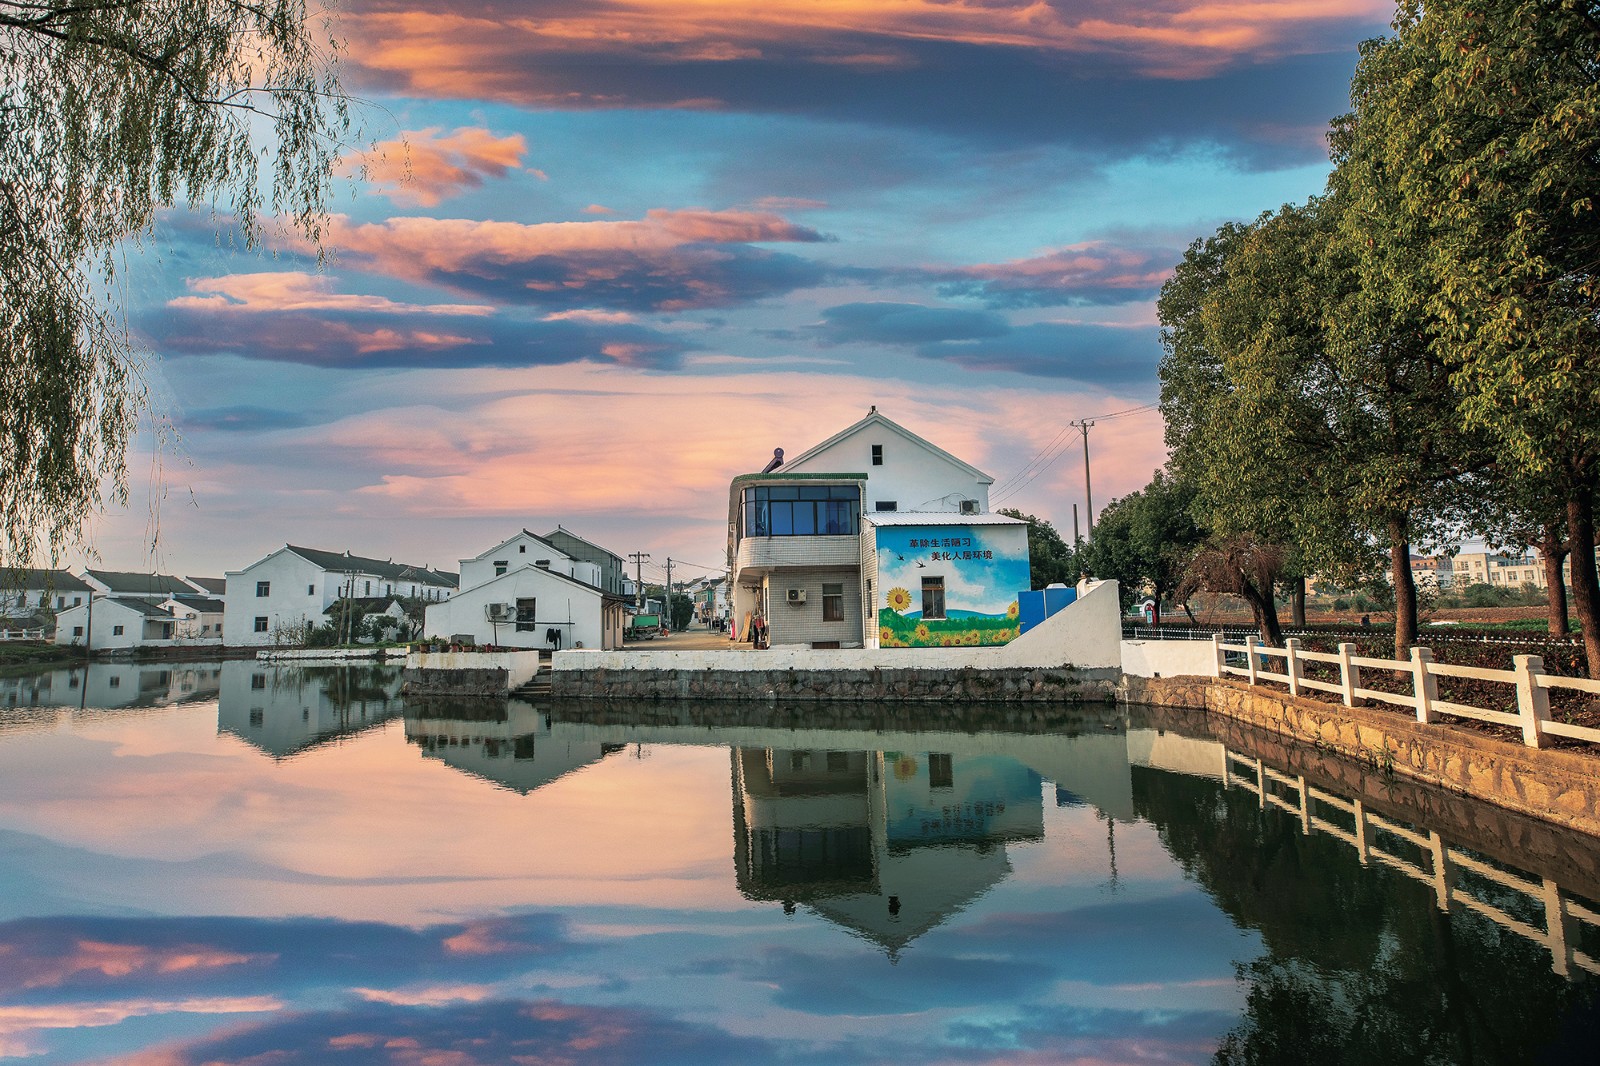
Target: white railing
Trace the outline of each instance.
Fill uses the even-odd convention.
[[[1521,729],[1526,746],[1546,747],[1553,735],[1600,744],[1600,729],[1553,721],[1549,709],[1549,690],[1558,688],[1600,695],[1600,681],[1545,674],[1542,657],[1535,655],[1513,655],[1513,670],[1448,665],[1434,662],[1429,647],[1412,647],[1410,662],[1357,656],[1355,643],[1340,643],[1335,654],[1304,650],[1298,638],[1287,638],[1283,648],[1262,645],[1257,637],[1247,637],[1243,644],[1230,644],[1219,634],[1213,636],[1215,677],[1241,676],[1253,685],[1265,680],[1285,683],[1294,696],[1307,689],[1340,695],[1345,706],[1355,706],[1358,699],[1370,699],[1413,709],[1420,723],[1435,723],[1443,716],[1464,717]],[[1517,712],[1478,707],[1438,699],[1438,678],[1443,676],[1507,684],[1515,693]],[[1412,692],[1399,694],[1361,686],[1362,669],[1384,670],[1410,674]],[[1339,682],[1323,681],[1306,676],[1305,663],[1337,664]],[[1281,659],[1285,667],[1281,673],[1265,669],[1269,659]],[[1228,662],[1229,653],[1244,655],[1243,666]]]
[[[0,641],[41,641],[45,639],[45,629],[41,627],[33,629],[18,629],[0,628]]]
[[[1240,787],[1257,795],[1260,808],[1276,807],[1298,816],[1304,836],[1319,831],[1353,846],[1362,865],[1379,862],[1433,889],[1439,910],[1448,912],[1453,904],[1467,908],[1549,950],[1554,971],[1571,980],[1575,967],[1600,976],[1600,962],[1573,946],[1574,923],[1580,921],[1600,930],[1600,915],[1583,903],[1564,895],[1559,885],[1547,877],[1537,880],[1495,866],[1450,846],[1437,832],[1404,825],[1368,810],[1360,799],[1348,800],[1308,785],[1304,776],[1289,775],[1264,765],[1261,759],[1223,750],[1223,779],[1225,787]],[[1462,870],[1524,895],[1543,910],[1543,930],[1472,894],[1459,880]],[[1415,862],[1384,847],[1381,833],[1411,844],[1426,857],[1426,862]],[[1313,804],[1322,804],[1354,819],[1350,829],[1318,814]],[[1234,772],[1235,762],[1251,768],[1251,776]],[[1280,785],[1295,797],[1288,799],[1273,790]]]

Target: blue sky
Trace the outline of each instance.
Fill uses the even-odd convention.
[[[93,539],[107,565],[211,574],[244,566],[286,541],[443,566],[519,528],[564,525],[614,549],[716,567],[721,561],[726,483],[782,447],[794,454],[878,409],[1003,481],[1041,454],[1060,457],[1004,501],[1067,526],[1084,490],[1081,456],[1057,440],[1067,420],[1137,407],[1157,396],[1154,295],[1187,244],[1219,226],[1319,192],[1327,170],[1322,131],[1346,103],[1358,41],[1383,31],[1390,7],[1360,0],[1308,4],[985,0],[770,4],[751,9],[658,0],[429,5],[357,0],[341,16],[347,86],[362,99],[364,128],[339,187],[325,268],[284,238],[253,254],[232,252],[208,216],[171,213],[126,281],[132,323],[153,354],[152,394],[177,437],[157,450],[148,432],[132,460],[130,507],[99,522]],[[1099,422],[1092,438],[1096,503],[1142,486],[1163,458],[1159,417],[1148,413]]]

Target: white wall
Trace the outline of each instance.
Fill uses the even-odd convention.
[[[816,650],[804,647],[776,646],[766,651],[591,651],[561,651],[553,656],[553,670],[626,669],[755,671],[777,669],[824,670],[870,669],[1045,668],[1071,666],[1089,670],[1121,667],[1121,615],[1116,582],[1103,582],[1084,593],[1074,603],[1007,645],[986,647]]]
[[[502,652],[412,652],[406,657],[406,669],[421,669],[455,671],[474,669],[503,669],[507,671],[508,691],[519,687],[533,678],[539,670],[540,656],[537,651],[506,651]]]
[[[980,510],[988,511],[988,485],[974,478],[968,471],[881,424],[869,423],[857,432],[803,461],[787,465],[774,472],[774,477],[789,473],[830,473],[865,472],[868,476],[862,507],[863,511],[875,510],[878,501],[894,500],[899,511],[959,511],[959,499],[978,499]],[[874,444],[883,446],[883,466],[873,466],[871,452]]]
[[[326,573],[308,561],[285,549],[280,550],[241,571],[227,573],[223,626],[229,646],[265,646],[282,642],[282,633],[294,627],[320,623],[324,610],[331,604],[343,577]],[[269,595],[257,596],[257,583],[269,581]],[[259,616],[267,619],[266,632],[256,632],[255,621]]]
[[[535,538],[524,531],[520,531],[509,539],[474,557],[460,559],[460,589],[468,590],[496,578],[495,562],[505,562],[507,572],[533,565],[540,560],[549,560],[552,568],[571,576],[570,567],[574,561],[571,556]]]
[[[536,567],[525,567],[475,587],[467,587],[447,601],[427,607],[423,636],[448,638],[460,634],[471,634],[475,643],[524,648],[552,648],[546,640],[546,631],[554,627],[563,633],[562,648],[570,648],[581,642],[585,648],[602,648],[601,591],[589,589]],[[536,616],[533,632],[519,632],[514,622],[494,624],[487,619],[486,607],[492,603],[510,604],[513,612],[518,598],[535,598]]]
[[[112,598],[95,597],[91,620],[89,603],[68,609],[58,614],[54,642],[59,645],[81,645],[97,651],[152,647],[221,646],[221,634],[199,637],[197,622],[195,635],[186,635],[179,620],[170,620],[173,635],[167,639],[159,636],[164,619],[152,619],[140,612],[125,607]],[[73,633],[78,628],[87,629],[87,640],[84,633]]]
[[[1211,676],[1215,675],[1215,651],[1211,640],[1187,640],[1153,641],[1125,640],[1120,643],[1124,674],[1140,677]]]

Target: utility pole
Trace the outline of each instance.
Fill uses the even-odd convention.
[[[636,564],[636,611],[642,612],[643,602],[642,562],[650,558],[649,553],[642,553],[636,552],[627,557]]]
[[[1074,536],[1073,541],[1075,551],[1081,540],[1080,525],[1078,505],[1075,502],[1072,506],[1073,510],[1073,522]]]
[[[1074,420],[1068,425],[1080,429],[1082,434],[1084,455],[1087,510],[1086,522],[1088,529],[1088,539],[1092,540],[1093,533],[1094,515],[1092,503],[1092,491],[1090,479],[1090,469],[1088,439],[1088,432],[1096,423],[1091,420]]]
[[[669,625],[672,617],[672,561],[669,556],[666,561],[666,586],[662,621],[664,625]]]

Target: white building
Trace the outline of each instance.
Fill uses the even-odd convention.
[[[300,644],[308,628],[321,624],[328,609],[343,598],[407,597],[431,601],[446,601],[457,588],[457,576],[421,566],[287,545],[250,566],[226,575],[224,628],[229,646]]]
[[[0,568],[0,618],[26,618],[41,610],[61,610],[84,603],[90,593],[90,586],[81,579],[64,570],[17,568]]]
[[[58,612],[55,644],[84,646],[96,651],[119,650],[150,646],[174,646],[205,643],[220,644],[220,635],[209,641],[182,638],[177,635],[178,621],[166,608],[144,599],[133,597],[94,597],[92,601]]]
[[[624,598],[601,588],[602,564],[571,557],[549,541],[524,529],[478,555],[460,560],[461,588],[450,600],[427,607],[424,636],[471,640],[473,644],[526,649],[595,648],[620,648],[625,620]]]
[[[158,604],[174,618],[174,636],[180,638],[222,642],[225,611],[224,599],[209,596],[179,594],[167,598]]]
[[[729,553],[732,621],[737,639],[752,639],[764,625],[769,643],[826,647],[937,646],[1005,643],[1017,635],[1017,595],[1030,584],[1025,522],[988,512],[990,476],[876,412],[875,406],[865,418],[783,465],[780,448],[766,471],[736,477],[729,488]]]

